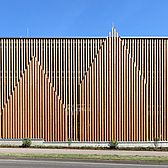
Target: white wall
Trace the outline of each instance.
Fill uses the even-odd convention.
[[[50,147],[48,146],[63,147],[69,147],[67,146],[76,147],[109,147],[109,142],[80,142],[76,141],[68,142],[46,142],[42,139],[31,139],[32,143],[32,146],[43,146]],[[130,147],[128,148],[139,147],[156,147],[154,146],[161,147],[168,147],[168,141],[156,141],[158,142],[150,141],[133,141],[135,142],[129,141],[120,141],[118,142],[118,146],[119,148],[123,148]],[[0,146],[21,146],[22,144],[22,139],[0,139]]]

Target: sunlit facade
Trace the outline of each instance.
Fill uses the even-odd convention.
[[[168,115],[167,110],[168,106],[168,77],[168,38],[156,37],[120,37],[114,28],[108,37],[100,38],[14,38],[0,38],[0,106],[1,110],[0,121],[0,137],[5,139],[22,138],[41,138],[47,141],[66,141],[70,139],[74,141],[108,141],[112,140],[125,141],[147,141],[156,138],[163,140],[168,140]]]

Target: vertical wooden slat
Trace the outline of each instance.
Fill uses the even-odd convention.
[[[167,39],[157,38],[120,38],[114,28],[108,38],[101,39],[97,38],[89,39],[85,38],[53,39],[1,39],[0,60],[1,68],[0,95],[1,99],[2,125],[1,131],[4,138],[20,138],[24,137],[35,138],[43,138],[48,141],[57,140],[67,140],[68,137],[72,140],[78,140],[79,135],[81,140],[85,141],[126,140],[153,140],[154,137],[159,137],[163,140],[168,140],[167,92]],[[78,110],[78,104],[80,104],[80,110]],[[77,132],[80,128],[80,134]]]
[[[164,78],[163,86],[164,84],[163,91],[164,95],[163,93],[164,102],[163,100],[164,105],[163,109],[164,108],[163,112],[164,114],[164,140],[167,140],[168,136],[167,127],[167,120],[168,122],[167,118],[168,120],[167,115],[168,115],[167,112],[167,79],[168,81],[167,74],[167,60],[168,52],[167,54],[168,50],[167,51],[168,47],[168,41],[166,40],[165,39],[164,48],[164,54],[163,61],[164,59],[163,64],[163,80]]]

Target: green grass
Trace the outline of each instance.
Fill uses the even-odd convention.
[[[153,156],[151,157],[147,156],[143,157],[139,156],[128,156],[110,155],[100,155],[92,154],[88,155],[84,154],[28,154],[4,153],[0,153],[0,157],[20,158],[42,158],[59,159],[78,159],[95,160],[101,160],[116,161],[114,160],[120,161],[118,160],[127,161],[153,161],[161,163],[162,162],[167,162],[168,164],[168,157],[157,157]]]

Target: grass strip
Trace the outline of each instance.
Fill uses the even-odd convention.
[[[37,158],[42,159],[42,158],[59,159],[79,159],[94,160],[98,160],[117,161],[147,161],[162,162],[167,162],[168,164],[168,157],[164,157],[146,156],[129,156],[111,155],[104,155],[88,154],[90,155],[82,154],[31,154],[13,153],[0,153],[0,157],[4,157],[21,158]]]

